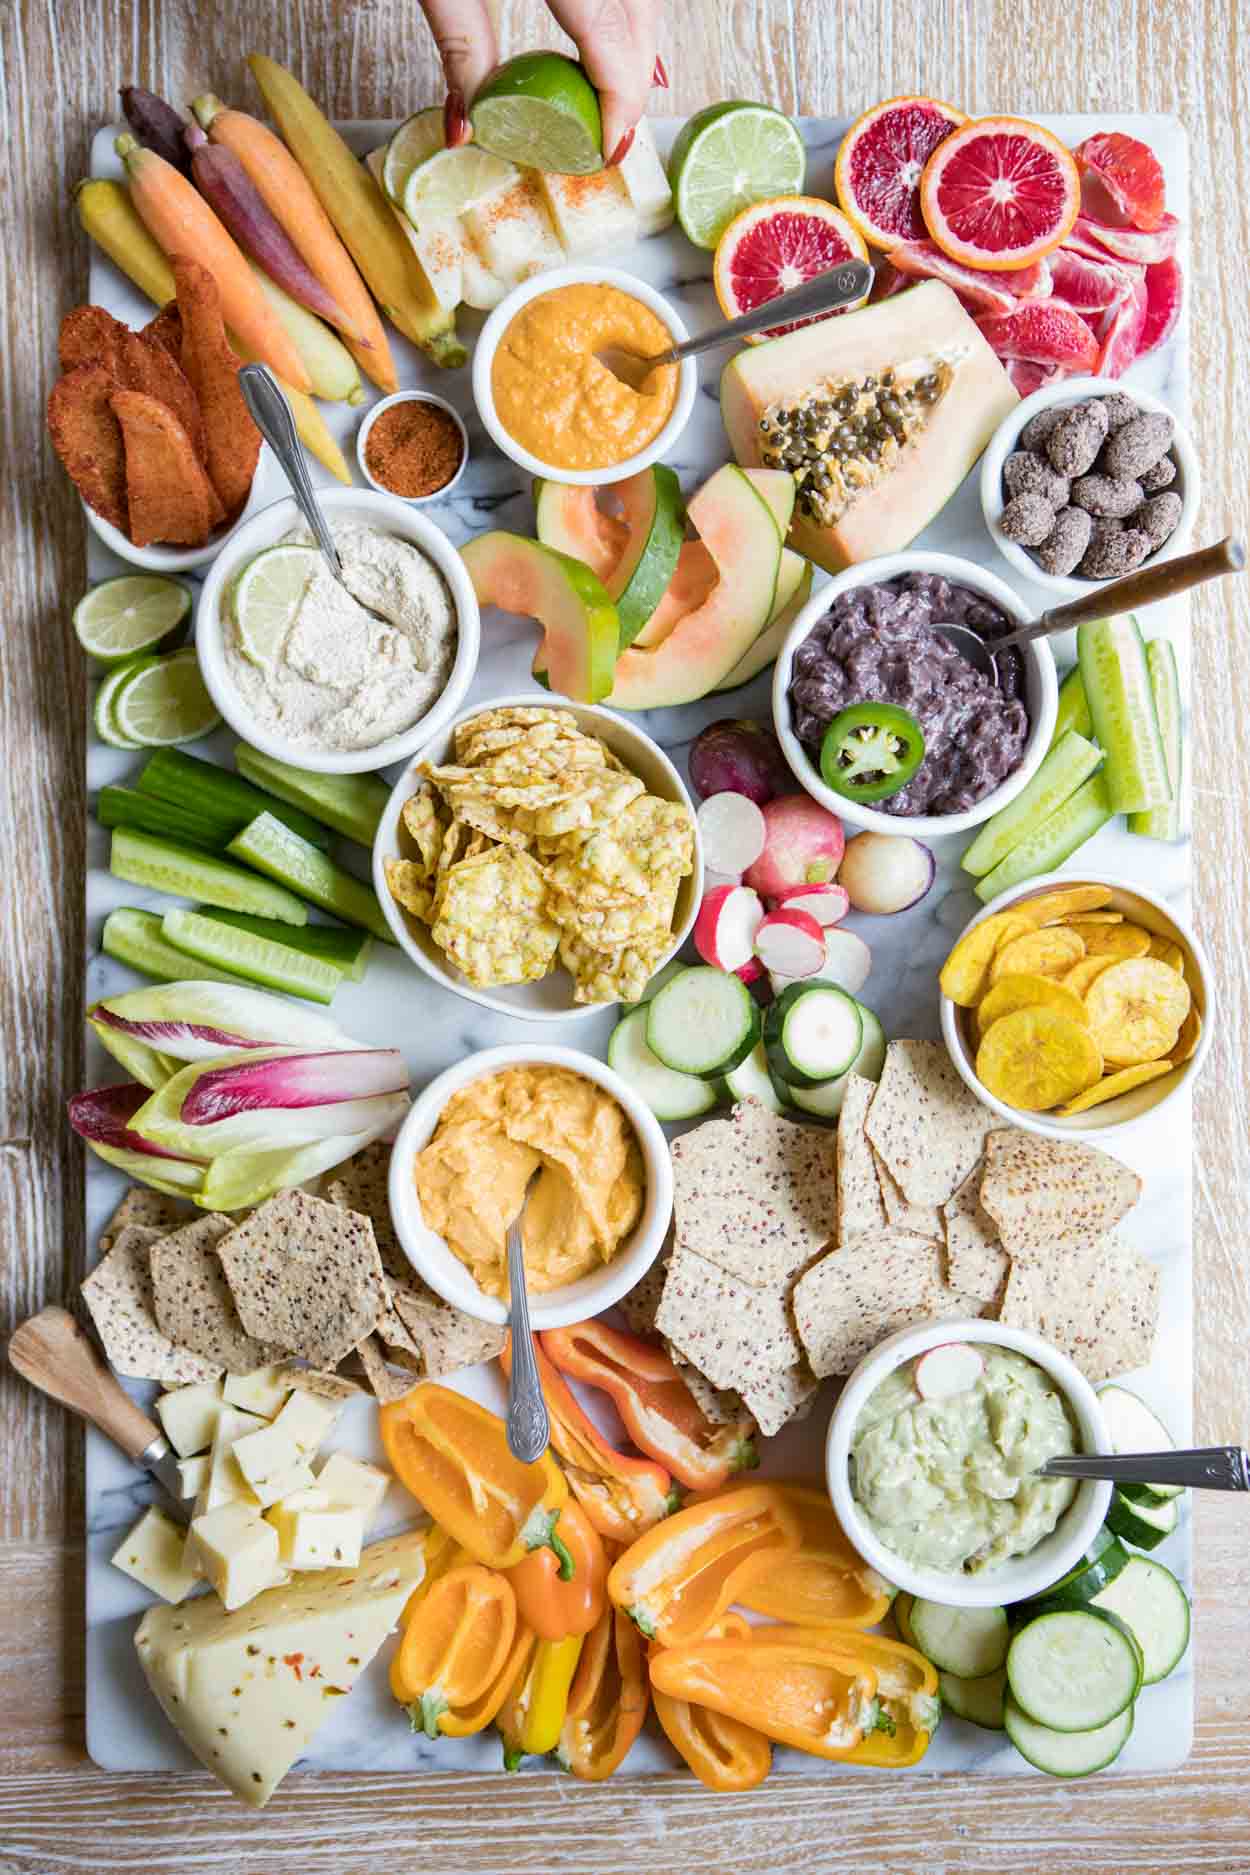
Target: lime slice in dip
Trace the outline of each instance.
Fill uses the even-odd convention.
[[[320,558],[319,549],[310,546],[283,544],[264,550],[248,563],[235,584],[232,601],[239,649],[248,660],[263,669],[270,667],[278,656]]]

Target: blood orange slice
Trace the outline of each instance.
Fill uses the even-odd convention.
[[[979,328],[1001,360],[1021,359],[1040,364],[1061,366],[1067,373],[1092,370],[1098,355],[1098,345],[1093,330],[1076,312],[1051,300],[1023,304],[1005,315],[988,314],[977,320]]]
[[[1023,119],[993,116],[968,123],[940,143],[927,162],[920,186],[921,208],[930,236],[953,260],[991,272],[1023,268],[1058,247],[1073,226],[1080,207],[1080,180],[1073,157],[1052,133]]]
[[[1099,351],[1095,367],[1095,374],[1112,378],[1120,376],[1139,354],[1139,348],[1147,312],[1147,288],[1143,277],[1132,282],[1124,297],[1104,313],[1097,327]]]
[[[863,113],[847,131],[839,148],[834,173],[835,194],[841,207],[870,243],[887,250],[901,243],[924,239],[927,233],[919,201],[920,178],[933,149],[968,119],[964,113],[941,101],[921,96],[901,96],[889,100]]]
[[[1163,171],[1153,151],[1142,141],[1118,131],[1089,136],[1073,152],[1081,176],[1083,213],[1103,223],[1152,231],[1160,227],[1164,217],[1166,187]]]
[[[717,299],[727,317],[737,317],[851,258],[867,259],[867,248],[856,227],[837,209],[821,198],[797,195],[779,197],[747,207],[730,222],[716,246],[713,279]],[[767,329],[749,342],[776,337],[815,320],[809,319]]]
[[[1145,274],[1147,301],[1145,320],[1138,342],[1138,356],[1143,356],[1160,346],[1170,335],[1179,320],[1183,296],[1183,273],[1179,261],[1173,256],[1148,267]]]

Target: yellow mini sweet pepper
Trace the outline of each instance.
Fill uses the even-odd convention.
[[[515,1771],[525,1756],[542,1756],[554,1750],[559,1742],[568,1707],[571,1686],[583,1647],[584,1635],[577,1634],[556,1641],[536,1640],[494,1721],[503,1741],[504,1770]]]

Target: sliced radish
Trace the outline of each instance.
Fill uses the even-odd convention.
[[[734,972],[748,988],[764,978],[764,966],[758,957],[753,956],[737,967]]]
[[[742,874],[759,859],[764,850],[767,837],[766,823],[760,807],[745,795],[729,792],[723,792],[709,797],[698,809],[697,818],[703,843],[706,866],[718,872]]]
[[[762,810],[766,828],[766,845],[752,864],[747,882],[769,899],[776,899],[795,886],[833,882],[846,846],[841,821],[804,792],[773,798]]]
[[[763,917],[755,932],[755,952],[767,968],[774,968],[793,978],[805,978],[815,975],[821,970],[825,957],[825,943],[822,928],[811,914],[803,910],[786,908],[770,912]]]
[[[727,886],[735,886],[741,884],[741,874],[716,871],[709,867],[705,867],[703,877],[703,891],[705,895],[715,889]]]
[[[976,1348],[967,1343],[943,1344],[928,1351],[916,1360],[914,1372],[915,1386],[922,1398],[928,1400],[947,1399],[971,1389],[983,1371],[984,1361]]]
[[[775,902],[773,909],[792,909],[805,911],[823,928],[838,924],[847,913],[850,902],[846,888],[842,884],[820,883],[794,887],[781,894]]]
[[[764,908],[758,894],[749,888],[738,885],[727,885],[714,888],[704,896],[695,925],[693,936],[696,949],[705,963],[728,972],[739,971],[754,960],[754,937],[764,916]]]
[[[856,995],[868,978],[871,968],[871,953],[867,944],[855,934],[843,929],[829,929],[824,934],[825,957],[820,974],[852,995]]]
[[[890,836],[866,831],[848,841],[839,871],[839,882],[849,896],[850,904],[860,911],[877,914],[891,914],[907,909],[921,900],[928,892],[935,877],[935,862],[931,850],[910,836]]]

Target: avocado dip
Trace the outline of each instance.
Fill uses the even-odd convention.
[[[975,1574],[1030,1551],[1053,1530],[1076,1492],[1074,1481],[1029,1476],[1048,1458],[1077,1450],[1075,1430],[1062,1394],[1045,1371],[1022,1355],[997,1346],[977,1344],[984,1365],[970,1387],[942,1398],[924,1399],[916,1388],[914,1360],[893,1371],[874,1390],[860,1415],[851,1443],[851,1490],[865,1520],[883,1545],[911,1564],[953,1574]]]

